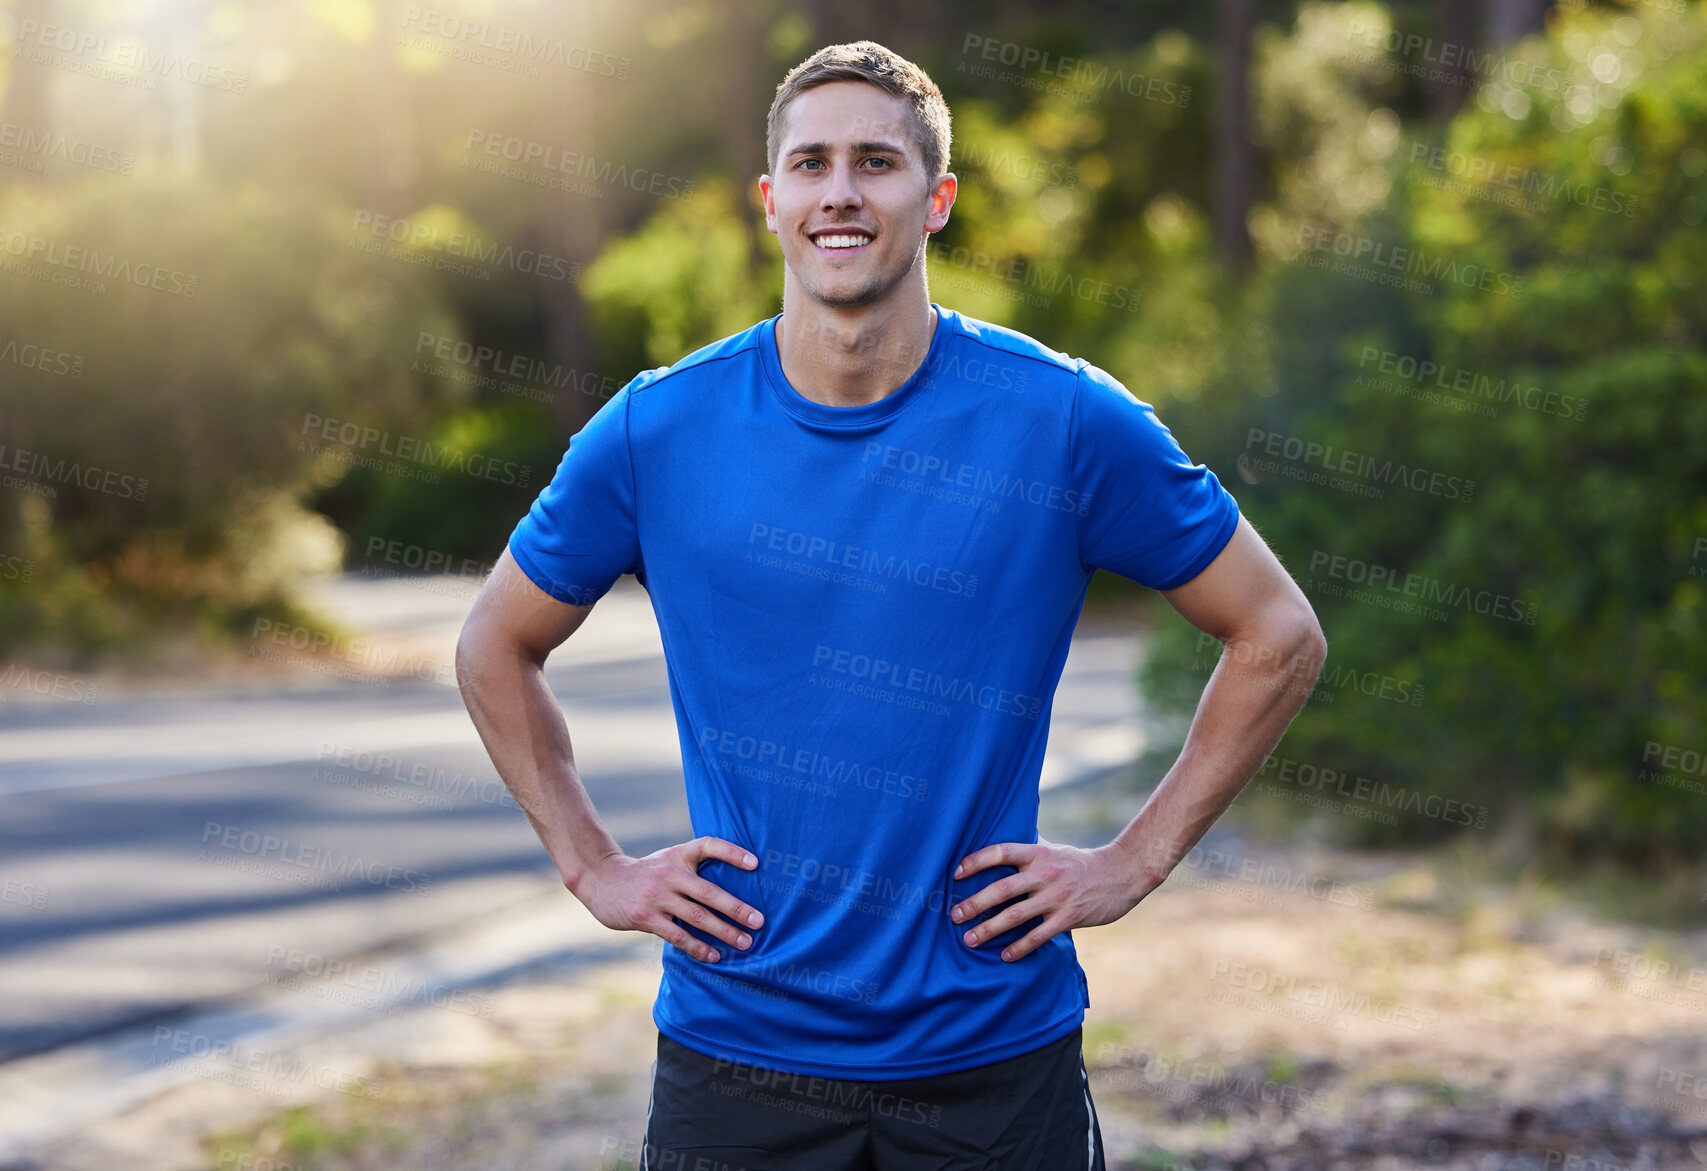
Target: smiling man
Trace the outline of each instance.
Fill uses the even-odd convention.
[[[759,192],[787,266],[781,314],[629,383],[574,438],[554,478],[519,525],[467,623],[457,653],[462,691],[488,750],[574,894],[608,927],[652,932],[669,943],[654,1016],[660,1034],[640,1167],[772,1170],[1102,1168],[1101,1140],[1080,1049],[1087,988],[1069,932],[1116,921],[1159,885],[1234,798],[1279,739],[1319,672],[1326,646],[1308,603],[1210,471],[1190,462],[1150,409],[1097,367],[929,301],[924,244],[947,224],[955,196],[947,106],[922,70],[877,44],[826,47],[794,69],[776,92]],[[1088,850],[1038,840],[1038,787],[1052,701],[1090,578],[1100,566],[1157,589],[1195,626],[1227,643],[1178,760],[1133,821],[1108,845]],[[602,826],[576,770],[563,717],[544,681],[542,664],[623,573],[634,573],[653,599],[668,664],[695,840],[639,858],[626,855]]]

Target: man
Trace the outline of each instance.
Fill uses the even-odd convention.
[[[787,265],[782,314],[629,383],[575,436],[554,479],[519,526],[466,624],[457,655],[464,696],[489,752],[574,894],[607,927],[653,932],[669,943],[654,1017],[660,1033],[642,1168],[1102,1168],[1101,1141],[1079,1046],[1087,989],[1068,931],[1115,921],[1155,888],[1224,810],[1277,742],[1319,672],[1326,646],[1309,605],[1209,470],[1192,465],[1149,409],[1099,369],[929,302],[924,243],[947,223],[955,194],[947,105],[923,71],[879,45],[861,42],[822,49],[787,75],[771,109],[762,201]],[[1179,760],[1132,823],[1110,845],[1087,850],[1037,840],[1036,815],[1050,704],[1090,577],[1101,566],[1157,588],[1194,625],[1235,647],[1213,674]],[[621,574],[633,573],[651,594],[668,663],[695,840],[635,859],[602,828],[576,771],[564,722],[541,666]]]

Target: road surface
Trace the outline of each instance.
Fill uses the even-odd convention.
[[[445,670],[381,682],[306,672],[240,685],[101,692],[93,703],[13,697],[0,706],[0,1063],[141,1024],[182,1020],[199,1007],[291,981],[332,961],[426,941],[526,900],[564,895],[533,832],[496,778]],[[690,836],[666,674],[655,624],[645,594],[626,579],[548,663],[547,679],[565,709],[581,769],[600,813],[625,849],[641,854]],[[1119,634],[1078,638],[1057,701],[1045,785],[1065,783],[1132,760],[1139,749],[1133,676],[1137,640]],[[473,590],[453,579],[376,580],[346,577],[324,585],[321,603],[348,626],[430,665],[446,666]]]

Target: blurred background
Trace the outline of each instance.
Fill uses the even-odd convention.
[[[1324,677],[1282,745],[1194,861],[1127,922],[1083,936],[1095,1007],[1086,1042],[1114,1166],[1671,1166],[1707,1161],[1703,837],[1707,830],[1707,24],[1694,0],[1122,3],[427,0],[10,0],[0,3],[0,943],[0,1082],[16,1090],[4,1150],[21,1166],[633,1166],[658,952],[580,918],[466,726],[449,657],[460,616],[574,432],[624,383],[780,309],[782,263],[757,207],[766,108],[785,70],[823,44],[870,36],[924,66],[950,100],[960,197],[927,259],[933,300],[1091,360],[1128,385],[1218,475],[1308,592],[1332,646]],[[1128,582],[1099,577],[1055,716],[1045,836],[1105,842],[1165,771],[1220,648]],[[553,663],[585,772],[631,852],[687,837],[664,672],[645,596],[627,584]]]

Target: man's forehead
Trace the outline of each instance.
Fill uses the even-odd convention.
[[[862,82],[834,82],[804,91],[788,104],[785,114],[782,154],[803,142],[838,144],[890,139],[903,148],[910,144],[910,106],[906,100]]]

